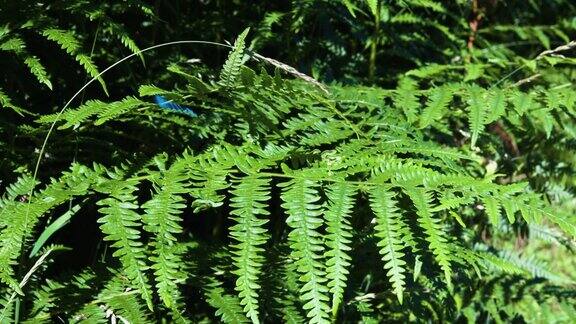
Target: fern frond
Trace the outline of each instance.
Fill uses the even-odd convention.
[[[75,109],[69,109],[63,112],[58,119],[58,114],[42,115],[36,122],[43,123],[52,123],[57,120],[65,121],[64,125],[59,126],[58,129],[77,128],[84,122],[89,118],[98,114],[105,110],[109,104],[98,100],[89,100],[81,106]]]
[[[221,70],[219,84],[224,87],[229,88],[234,86],[239,75],[241,67],[244,63],[246,59],[245,54],[245,39],[249,31],[249,27],[241,33],[236,40],[234,46],[225,63]]]
[[[326,245],[327,249],[325,253],[327,286],[332,294],[332,315],[335,316],[342,302],[344,293],[347,283],[351,258],[348,254],[351,249],[350,245],[352,234],[351,235],[352,228],[350,222],[350,218],[354,204],[355,187],[344,181],[336,182],[326,189],[326,193],[328,200],[328,205],[324,216],[327,226]]]
[[[59,290],[65,288],[64,284],[50,280],[46,280],[45,284],[38,288],[33,292],[34,298],[33,306],[30,311],[30,315],[27,319],[27,322],[48,323],[51,315],[50,310],[55,307],[58,303],[58,297],[56,293]]]
[[[119,24],[108,21],[106,25],[108,26],[103,31],[112,36],[117,38],[122,44],[134,54],[140,52],[140,49],[135,42],[129,35],[127,31]],[[143,64],[145,64],[143,53],[139,53],[138,56]]]
[[[75,57],[76,61],[81,64],[90,77],[95,78],[97,79],[106,95],[108,95],[108,92],[106,84],[104,80],[99,74],[100,73],[97,67],[93,61],[92,60],[90,56],[83,54],[76,54]]]
[[[16,203],[4,203],[2,210],[2,219],[0,222],[0,282],[4,282],[17,292],[21,293],[16,280],[13,278],[14,272],[12,267],[17,264],[16,260],[24,250],[26,240],[32,233],[40,218],[52,209],[67,201],[72,197],[86,194],[91,184],[95,179],[96,175],[92,171],[85,167],[76,164],[71,167],[70,171],[66,172],[58,179],[53,179],[51,184],[31,197],[26,197],[29,201],[19,201]],[[14,193],[25,188],[19,185],[17,187],[13,187]],[[32,185],[27,180],[25,185]]]
[[[411,123],[415,122],[418,118],[420,106],[419,98],[417,92],[417,86],[416,82],[409,78],[403,78],[400,82],[398,87],[393,97],[392,96],[395,106],[402,110],[406,116],[407,120]]]
[[[574,282],[564,277],[554,273],[548,270],[547,266],[541,261],[536,260],[534,257],[526,257],[518,254],[511,251],[504,250],[499,253],[500,258],[504,259],[520,268],[529,273],[534,277],[539,278],[545,278],[553,282],[562,283],[574,283]]]
[[[53,28],[49,28],[42,31],[41,34],[49,40],[56,42],[60,47],[68,53],[74,56],[75,60],[84,67],[85,71],[92,77],[97,79],[101,85],[105,93],[108,94],[104,80],[98,75],[100,73],[90,57],[84,54],[80,53],[81,45],[72,31]]]
[[[571,240],[566,238],[565,234],[558,229],[557,228],[544,225],[536,224],[529,224],[529,230],[530,238],[534,238],[552,244],[559,246],[564,246],[571,249],[574,245]]]
[[[400,4],[404,7],[419,7],[429,9],[435,12],[442,13],[446,12],[445,8],[442,4],[442,2],[431,0],[409,0],[402,3]]]
[[[63,30],[50,28],[42,31],[42,35],[46,37],[47,39],[55,42],[60,45],[60,47],[70,54],[76,54],[80,48],[80,42],[76,39],[75,35],[71,32]]]
[[[258,291],[260,287],[258,281],[261,271],[264,248],[260,247],[267,241],[267,231],[263,226],[269,221],[258,218],[270,215],[266,208],[266,203],[270,198],[269,189],[271,180],[254,174],[250,174],[236,182],[231,192],[233,196],[230,204],[233,209],[231,213],[233,220],[236,224],[230,228],[230,235],[237,243],[232,245],[234,255],[232,259],[236,268],[234,272],[238,277],[235,288],[238,292],[247,317],[254,323],[259,323]]]
[[[218,156],[218,151],[216,150],[205,155],[196,157],[185,154],[184,159],[188,161],[191,183],[191,187],[189,194],[195,199],[192,204],[195,212],[199,211],[206,208],[218,207],[223,204],[224,197],[220,191],[227,189],[230,185],[227,179],[229,173],[234,165],[234,159],[225,159],[225,161],[214,161],[214,156]]]
[[[185,199],[181,196],[188,191],[185,185],[187,178],[182,160],[176,162],[166,171],[163,162],[158,159],[155,161],[160,165],[161,169],[159,173],[153,175],[152,180],[155,192],[150,200],[141,206],[146,211],[142,217],[143,227],[145,231],[151,234],[151,242],[147,245],[152,248],[153,255],[149,258],[152,263],[151,268],[154,272],[154,277],[158,294],[163,303],[170,309],[174,307],[179,295],[178,290],[178,283],[184,279],[181,267],[183,261],[177,246],[179,240],[174,236],[182,233],[180,214],[186,206]]]
[[[52,89],[52,84],[49,78],[48,74],[38,58],[34,56],[28,56],[25,60],[24,62],[28,67],[31,73],[34,74],[39,82],[45,84],[51,91]]]
[[[216,308],[216,316],[219,316],[224,323],[250,323],[249,319],[245,317],[238,298],[225,293],[224,289],[217,283],[211,283],[206,291],[207,302],[213,307]]]
[[[424,128],[430,125],[435,121],[443,117],[446,109],[452,100],[453,95],[455,90],[453,87],[445,86],[441,87],[433,88],[428,95],[428,100],[419,120],[419,127]]]
[[[9,108],[20,115],[22,115],[25,113],[29,113],[28,111],[20,107],[15,105],[12,103],[12,99],[4,92],[2,88],[0,88],[0,107]]]
[[[0,200],[0,228],[9,225],[3,222],[3,214],[7,205],[16,203],[16,199],[20,196],[29,194],[32,190],[39,182],[29,175],[24,175],[20,177],[15,182],[6,187],[6,191],[3,195]]]
[[[98,112],[96,122],[95,120],[95,125],[100,125],[118,117],[132,110],[134,110],[140,107],[144,107],[150,105],[150,104],[139,99],[134,97],[127,97],[119,101],[114,102],[108,104],[102,111]]]
[[[431,202],[432,198],[431,194],[424,189],[420,188],[403,188],[403,189],[411,199],[416,209],[419,224],[424,230],[426,234],[426,239],[429,244],[429,247],[439,265],[444,272],[446,282],[450,290],[452,286],[451,282],[452,270],[451,264],[452,258],[451,254],[452,254],[450,243],[446,237],[439,220],[433,217],[431,209]]]
[[[307,315],[312,323],[325,323],[329,317],[327,313],[331,310],[328,304],[328,289],[325,284],[326,280],[321,261],[323,247],[320,234],[317,230],[322,224],[320,205],[318,203],[320,198],[317,189],[318,184],[313,180],[307,179],[304,173],[295,175],[297,177],[279,185],[282,189],[281,198],[283,202],[282,207],[286,210],[288,217],[286,221],[291,230],[288,237],[292,251],[291,256],[294,260],[298,272],[302,274],[300,280],[303,285],[300,290],[301,298],[305,303],[304,309],[308,311]]]
[[[94,125],[101,125],[111,120],[119,118],[119,117],[139,108],[148,106],[152,104],[130,96],[118,101],[108,103],[97,100],[90,100],[76,109],[71,109],[64,111],[58,118],[58,114],[47,115],[40,117],[37,121],[41,123],[51,123],[57,120],[66,122],[62,125],[58,129],[64,129],[72,127],[77,128],[84,122],[90,118],[95,116]]]
[[[488,111],[487,111],[484,123],[487,124],[496,121],[505,114],[506,108],[506,92],[502,89],[497,88],[489,93],[487,100]]]
[[[405,282],[406,262],[402,259],[405,255],[402,251],[405,247],[402,238],[403,223],[401,219],[401,215],[394,199],[394,193],[390,189],[383,186],[377,186],[370,189],[370,206],[375,216],[376,223],[375,230],[375,236],[379,238],[378,246],[380,247],[380,253],[384,262],[384,269],[388,270],[387,274],[401,305],[403,301],[403,293],[405,289]]]
[[[484,89],[478,86],[470,86],[467,90],[468,100],[469,118],[469,122],[471,137],[471,146],[475,148],[478,137],[482,133],[487,120],[486,119],[486,107],[484,104],[484,96],[485,94]]]
[[[129,290],[130,284],[121,273],[112,278],[99,293],[96,302],[101,310],[101,311],[110,322],[137,323],[150,323],[146,309],[146,307],[137,296],[134,292]]]
[[[365,324],[376,324],[380,323],[380,322],[372,304],[371,303],[372,296],[357,296],[354,301],[354,305],[361,318],[361,322]]]
[[[6,40],[5,40],[0,43],[0,50],[8,52],[12,52],[18,54],[23,52],[25,48],[25,44],[23,40],[19,37],[12,37]]]
[[[288,260],[282,259],[275,272],[276,273],[281,274],[273,277],[278,281],[277,285],[279,289],[277,292],[278,295],[275,299],[279,313],[282,314],[282,319],[287,323],[298,324],[307,323],[306,317],[302,312],[302,305],[298,297],[299,283],[299,273],[296,269],[296,265]]]
[[[500,204],[497,199],[491,196],[487,196],[483,197],[483,204],[485,211],[492,226],[499,226],[500,222],[501,213],[500,212]]]
[[[120,174],[109,174],[112,178],[105,187],[99,189],[110,196],[101,200],[97,204],[102,207],[98,211],[105,216],[98,219],[102,233],[105,234],[104,240],[112,242],[112,247],[117,248],[113,255],[121,261],[125,274],[131,281],[134,287],[139,290],[149,309],[153,309],[151,289],[145,271],[148,268],[145,262],[146,258],[142,244],[140,241],[141,235],[139,228],[141,225],[141,217],[135,210],[139,208],[134,193],[137,189],[136,186],[137,182],[129,179],[122,179]]]
[[[482,251],[477,253],[483,264],[486,269],[494,271],[496,270],[504,272],[509,274],[520,275],[526,275],[527,273],[523,268],[512,262],[497,255],[487,252]]]

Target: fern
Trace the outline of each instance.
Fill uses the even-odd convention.
[[[209,304],[213,307],[217,309],[216,316],[219,316],[224,323],[249,323],[249,321],[244,315],[238,299],[234,296],[229,295],[224,293],[224,289],[220,287],[217,283],[212,283],[208,288],[206,292],[207,296],[207,300]]]
[[[210,36],[216,41],[241,24],[264,27],[254,45],[297,64],[297,68],[247,49],[247,29],[237,39],[221,71],[211,69],[218,57],[185,58],[174,48],[153,53],[149,72],[125,65],[108,81],[115,98],[107,102],[96,97],[60,114],[53,114],[62,98],[58,97],[84,69],[91,77],[100,73],[94,64],[114,59],[126,51],[139,52],[133,34],[145,44],[176,39],[180,30],[200,30],[208,16],[174,19],[170,15],[191,8],[183,3],[161,4],[153,10],[136,0],[114,5],[64,0],[54,4],[19,5],[29,18],[24,24],[0,24],[0,53],[9,66],[0,97],[1,106],[23,115],[0,114],[1,154],[4,193],[0,201],[0,290],[3,312],[12,321],[161,322],[414,322],[423,317],[436,322],[529,321],[535,313],[541,321],[569,319],[574,312],[573,259],[568,248],[576,235],[573,198],[575,137],[573,75],[572,42],[557,46],[573,29],[563,15],[549,25],[522,26],[524,19],[539,21],[528,3],[508,8],[503,17],[500,2],[444,3],[434,0],[379,1],[293,2],[289,12],[272,4],[255,7],[267,21],[235,21],[249,5],[237,1],[223,24],[220,2],[205,3],[211,22],[223,28]],[[202,113],[188,120],[131,95],[137,87],[140,97],[161,95]],[[46,260],[31,273],[32,257],[45,244],[68,243],[75,253],[59,245],[51,245],[81,270],[71,276],[61,257]],[[63,120],[44,148],[37,179],[19,175],[34,167],[36,144],[41,144],[48,124]],[[53,72],[45,59],[58,53],[73,59],[83,67]],[[37,33],[58,45],[46,53],[35,52]],[[546,12],[570,12],[566,0],[553,0]],[[138,18],[137,27],[115,23],[116,15]],[[34,15],[42,9],[76,18],[62,25],[60,16]],[[36,81],[60,91],[46,97]],[[67,173],[57,171],[72,158],[77,161]],[[318,79],[330,81],[330,88],[298,70],[307,70]],[[91,230],[91,214],[97,214],[99,227]],[[87,248],[95,254],[85,259],[76,258]],[[83,50],[93,38],[90,56]],[[204,47],[193,46],[193,54],[201,54]],[[132,81],[150,77],[141,87]],[[71,221],[65,226],[53,226],[65,218]],[[25,105],[31,116],[11,102]],[[129,14],[126,8],[136,8],[138,15]],[[156,24],[160,21],[170,22],[170,28]],[[99,93],[86,92],[86,99]]]
[[[134,287],[139,289],[141,295],[150,310],[153,309],[151,289],[149,283],[146,273],[145,256],[143,245],[139,240],[141,236],[140,227],[140,216],[136,211],[139,207],[136,203],[134,193],[136,189],[134,180],[122,179],[120,174],[114,174],[110,174],[113,181],[108,182],[96,190],[109,194],[109,197],[99,201],[98,205],[102,207],[99,210],[104,216],[97,221],[102,224],[100,227],[105,236],[104,240],[112,242],[112,247],[117,249],[113,255],[119,258],[121,262],[126,275],[131,281]]]
[[[30,56],[25,59],[24,63],[27,65],[31,72],[35,75],[39,82],[43,83],[44,84],[51,90],[52,90],[52,84],[46,71],[44,67],[40,62],[39,59],[33,56]]]
[[[61,179],[55,180],[32,198],[28,197],[24,201],[12,202],[4,202],[0,214],[3,218],[0,224],[0,281],[10,286],[10,288],[21,294],[23,294],[14,277],[14,266],[19,263],[15,261],[21,254],[27,240],[32,233],[34,228],[44,214],[73,197],[86,194],[93,178],[96,174],[91,172],[85,167],[78,165],[74,165],[69,172],[65,173]],[[16,194],[22,194],[22,189],[32,189],[30,180],[12,186],[9,194],[13,200]]]
[[[97,100],[92,100],[87,102],[79,108],[75,109],[67,110],[61,114],[45,115],[38,119],[38,122],[43,123],[52,123],[56,121],[66,121],[63,125],[59,126],[59,129],[73,128],[77,128],[84,122],[90,118],[95,116],[94,125],[101,125],[109,121],[117,118],[130,112],[150,105],[149,103],[142,101],[134,97],[127,97],[120,101],[107,103]]]
[[[409,78],[403,78],[400,83],[395,95],[393,97],[396,106],[403,111],[407,118],[409,122],[413,122],[417,120],[417,116],[420,105],[418,96],[416,92],[417,86],[413,80]]]
[[[434,89],[433,89],[429,95],[427,104],[425,109],[420,117],[420,127],[422,128],[426,127],[436,120],[440,118],[444,115],[444,112],[452,99],[452,95],[454,91],[449,88],[439,87]]]
[[[243,64],[246,60],[244,50],[245,52],[245,39],[250,29],[246,29],[239,35],[235,42],[231,52],[224,65],[221,70],[219,83],[221,86],[229,88],[234,86],[238,77],[240,73],[240,69]]]
[[[487,115],[484,122],[487,124],[497,121],[500,117],[504,115],[506,110],[506,103],[505,99],[506,93],[503,89],[495,89],[488,97],[488,110]]]
[[[483,132],[483,128],[486,123],[486,106],[483,104],[485,92],[480,87],[476,86],[471,86],[468,90],[469,96],[468,100],[469,114],[469,121],[471,136],[471,146],[475,148],[479,135],[479,134]]]
[[[5,108],[9,108],[21,115],[22,115],[28,111],[12,103],[12,99],[7,95],[5,93],[1,87],[0,89],[0,106],[4,107]]]
[[[42,30],[41,34],[49,40],[56,42],[59,46],[69,54],[73,55],[76,61],[83,66],[86,72],[92,77],[97,79],[101,85],[105,93],[108,94],[105,82],[99,75],[99,72],[97,68],[90,57],[80,52],[81,46],[74,33],[70,31],[52,28]]]
[[[173,164],[167,171],[160,159],[155,160],[160,168],[160,173],[153,175],[153,181],[156,193],[151,199],[141,206],[146,211],[142,218],[144,230],[152,235],[152,240],[149,244],[154,254],[149,258],[152,263],[151,268],[154,272],[157,291],[161,299],[167,308],[173,308],[178,297],[178,282],[185,279],[181,270],[182,258],[178,249],[176,235],[181,234],[182,228],[179,223],[180,219],[179,215],[186,206],[185,200],[181,195],[187,192],[185,185],[186,177],[184,171],[184,165],[181,161]]]
[[[341,181],[335,183],[328,188],[326,192],[328,199],[328,206],[324,216],[326,220],[327,229],[326,242],[327,249],[325,253],[326,261],[326,277],[328,280],[327,285],[332,295],[332,315],[335,316],[343,300],[347,280],[349,273],[350,262],[351,258],[348,254],[351,249],[352,228],[350,224],[350,218],[354,204],[353,196],[355,192],[355,188],[345,181]]]
[[[400,303],[403,303],[403,293],[405,289],[405,270],[406,263],[403,259],[404,255],[402,251],[406,245],[402,241],[402,230],[404,226],[394,200],[394,195],[388,188],[381,186],[370,189],[370,204],[375,216],[376,223],[375,234],[379,239],[378,245],[384,262],[384,268],[388,270],[387,274],[393,287],[395,293]]]
[[[233,245],[235,255],[233,258],[236,268],[234,272],[238,277],[235,288],[238,292],[247,317],[254,323],[259,323],[258,313],[258,290],[260,286],[257,282],[262,264],[262,254],[264,250],[261,246],[266,242],[266,229],[262,227],[268,221],[259,219],[258,216],[266,216],[270,214],[265,208],[265,202],[270,199],[267,188],[270,180],[256,175],[250,174],[240,180],[232,190],[234,196],[231,200],[231,207],[234,208],[231,213],[236,224],[230,228],[230,236],[239,243]]]
[[[488,196],[483,199],[484,204],[483,206],[491,224],[494,226],[498,226],[500,223],[500,215],[501,217],[500,208],[501,208],[499,202],[491,196]]]
[[[296,265],[298,272],[302,274],[300,278],[302,285],[300,292],[301,299],[305,302],[304,307],[311,322],[322,323],[327,321],[330,308],[327,303],[329,299],[327,295],[328,289],[325,284],[326,280],[320,259],[322,255],[323,247],[320,235],[317,230],[322,224],[320,207],[317,203],[319,199],[316,189],[317,185],[314,181],[306,177],[306,173],[295,174],[296,178],[280,185],[283,190],[282,198],[283,202],[282,206],[286,209],[288,216],[286,221],[291,230],[288,237],[293,251],[291,255]]]
[[[430,205],[432,198],[430,193],[421,188],[406,188],[404,189],[412,200],[417,211],[418,221],[426,234],[426,239],[437,263],[439,264],[444,273],[446,283],[451,290],[452,284],[451,278],[452,276],[452,255],[451,246],[438,219],[435,219],[432,214]]]

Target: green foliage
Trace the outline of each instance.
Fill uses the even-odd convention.
[[[104,240],[113,242],[112,247],[117,249],[112,255],[119,258],[126,275],[133,283],[135,287],[139,290],[149,309],[152,310],[152,298],[148,279],[145,272],[145,255],[143,245],[139,240],[141,236],[139,229],[141,218],[136,210],[139,206],[136,203],[134,193],[136,189],[135,182],[122,179],[122,174],[112,173],[110,176],[112,181],[104,186],[100,186],[99,190],[110,196],[98,202],[98,206],[102,206],[99,211],[104,215],[100,220],[102,233],[106,235]]]
[[[229,56],[224,65],[220,74],[220,78],[219,83],[224,87],[231,87],[235,84],[238,77],[240,73],[240,70],[245,60],[245,39],[250,29],[246,29],[243,33],[239,35],[234,44],[232,51]]]
[[[401,237],[402,231],[405,226],[401,220],[401,216],[397,208],[393,199],[394,195],[386,187],[379,187],[371,190],[371,207],[376,217],[377,226],[375,227],[376,235],[380,240],[378,244],[381,248],[380,252],[383,258],[384,263],[384,269],[388,270],[387,275],[401,304],[403,300],[403,293],[405,289],[405,271],[406,262],[401,258],[405,256],[402,250],[406,245]]]
[[[200,13],[184,2],[160,3],[153,9],[137,1],[116,4],[69,1],[6,8],[16,17],[0,22],[0,56],[13,58],[14,65],[1,80],[0,147],[2,171],[0,209],[0,322],[166,322],[287,323],[372,322],[569,322],[576,313],[573,245],[576,234],[574,186],[576,129],[573,78],[574,25],[566,14],[574,5],[560,0],[536,8],[530,3],[485,2],[417,0],[393,2],[351,1],[294,1],[284,5],[229,3],[202,1]],[[76,80],[99,76],[102,67],[122,57],[117,42],[134,54],[140,51],[135,39],[147,45],[182,38],[183,30],[204,30],[203,39],[222,43],[224,38],[236,39],[226,59],[216,47],[170,48],[153,53],[146,70],[123,65],[98,79],[109,98],[89,89],[75,107],[59,112],[66,97],[82,85]],[[197,118],[176,114],[150,102],[156,94],[194,110]],[[37,48],[51,48],[48,59],[59,55],[72,63],[59,72]],[[15,85],[8,76],[29,75],[42,90]],[[40,149],[50,124],[57,125],[52,138]],[[14,22],[27,9],[29,22]],[[128,17],[136,19],[137,25],[118,23]],[[274,59],[254,52],[274,53]]]
[[[266,243],[266,231],[263,227],[267,221],[259,219],[259,215],[265,216],[269,215],[265,203],[269,198],[269,185],[270,179],[262,178],[255,174],[249,174],[240,181],[231,192],[234,196],[231,200],[231,207],[235,209],[231,213],[236,224],[230,228],[230,236],[239,242],[233,246],[235,255],[234,262],[237,268],[235,272],[238,276],[236,287],[247,316],[254,322],[258,322],[258,291],[261,286],[257,283],[260,276],[264,249],[260,246]]]

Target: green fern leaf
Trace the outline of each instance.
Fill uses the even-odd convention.
[[[384,186],[378,186],[370,189],[370,206],[376,218],[375,236],[379,238],[378,246],[381,248],[380,253],[385,263],[384,268],[388,270],[387,274],[393,287],[393,289],[401,305],[403,301],[403,293],[405,289],[405,271],[406,262],[402,259],[405,255],[402,251],[405,247],[402,238],[402,230],[404,226],[401,220],[401,216],[394,200],[394,193]]]
[[[187,155],[185,157],[189,162],[192,184],[189,194],[196,199],[192,203],[195,212],[208,208],[221,206],[225,197],[220,193],[230,186],[227,177],[234,163],[233,159],[227,159],[221,163],[212,159],[212,155],[216,156],[221,154],[217,149],[213,152],[209,152],[206,156],[201,156],[195,157]]]
[[[351,258],[347,252],[351,250],[350,246],[352,234],[351,235],[352,228],[349,220],[354,204],[353,196],[355,193],[355,188],[345,181],[340,181],[333,184],[325,191],[328,198],[328,206],[324,216],[326,220],[327,226],[326,244],[327,248],[325,253],[326,263],[326,278],[328,279],[327,286],[332,294],[332,314],[335,316],[343,299],[344,293],[347,283],[347,277],[349,273],[350,262]]]
[[[144,97],[144,96],[163,95],[170,93],[171,92],[160,88],[153,85],[141,85],[139,88],[139,96]]]
[[[45,84],[51,91],[52,89],[52,84],[50,80],[46,71],[45,72],[44,66],[40,63],[39,59],[34,56],[30,56],[25,59],[24,63],[27,65],[31,72],[35,75],[39,82]]]
[[[221,317],[222,322],[227,323],[247,323],[251,322],[244,316],[240,302],[237,297],[226,294],[224,290],[219,283],[211,283],[206,291],[207,301],[211,306],[217,309],[216,315]]]
[[[94,124],[97,125],[101,125],[137,109],[143,107],[149,106],[151,104],[134,97],[127,97],[119,101],[108,103],[97,100],[89,100],[83,105],[75,109],[70,109],[65,111],[61,114],[51,114],[40,117],[37,121],[41,123],[52,123],[56,120],[66,122],[58,128],[61,129],[66,129],[71,127],[75,129],[92,117],[96,117]]]
[[[274,269],[274,272],[271,272],[273,280],[275,279],[278,288],[277,295],[274,299],[277,305],[278,310],[282,315],[282,319],[285,323],[298,324],[302,324],[307,322],[301,311],[302,306],[298,297],[298,287],[299,285],[298,278],[300,274],[296,270],[296,265],[282,257],[282,262],[279,266],[279,269]]]
[[[61,48],[65,50],[68,54],[75,54],[80,48],[80,44],[72,32],[67,31],[58,29],[45,29],[42,33],[47,39],[55,42],[59,44]]]
[[[94,124],[99,125],[103,124],[124,114],[132,110],[142,107],[149,106],[150,104],[139,99],[134,97],[127,97],[122,100],[110,103],[101,111],[99,111],[97,115],[98,117]]]
[[[27,175],[23,175],[17,179],[17,181],[10,185],[6,188],[6,192],[0,200],[0,227],[8,226],[8,224],[4,222],[2,215],[5,213],[5,209],[8,204],[13,204],[18,197],[29,194],[38,183],[32,176]]]
[[[496,199],[495,199],[491,196],[487,196],[483,198],[483,199],[485,211],[489,219],[490,223],[494,226],[499,226],[500,224],[500,205]]]
[[[98,300],[100,305],[100,310],[111,322],[134,323],[149,323],[149,315],[141,301],[136,294],[126,294],[126,290],[130,288],[130,283],[127,281],[121,272],[107,282],[103,289],[99,292],[97,300]]]
[[[103,31],[112,36],[117,38],[122,44],[134,54],[139,53],[138,56],[143,64],[145,64],[144,55],[140,53],[140,49],[132,38],[128,34],[122,26],[118,24],[109,22],[107,27]]]
[[[469,121],[471,136],[471,146],[475,148],[479,134],[483,132],[486,121],[486,107],[484,101],[484,89],[478,86],[470,86],[467,93],[468,97]]]
[[[506,108],[506,92],[501,89],[493,89],[490,93],[487,100],[488,108],[489,109],[486,115],[485,125],[492,122],[497,121],[500,117],[504,115]]]
[[[58,116],[58,114],[53,114],[41,116],[36,122],[43,123],[52,123],[57,120],[66,122],[62,125],[57,128],[59,129],[65,129],[73,127],[75,129],[77,128],[90,117],[97,115],[103,111],[108,108],[109,103],[107,103],[97,100],[89,100],[84,104],[76,109],[68,109]]]
[[[181,268],[183,261],[177,245],[178,241],[175,236],[182,232],[179,215],[186,206],[185,200],[181,195],[187,192],[185,185],[187,178],[182,160],[177,161],[168,170],[164,170],[163,161],[157,159],[157,164],[161,165],[161,172],[152,177],[155,193],[150,200],[141,206],[146,211],[142,218],[145,231],[151,234],[152,238],[148,245],[152,248],[153,255],[149,258],[152,263],[151,267],[154,272],[154,278],[156,282],[156,287],[161,300],[170,309],[174,307],[178,298],[178,284],[185,278],[181,272]]]
[[[1,42],[0,45],[0,50],[8,52],[12,52],[18,54],[22,53],[23,52],[25,48],[25,44],[23,40],[21,38],[17,37],[13,37]]]
[[[76,61],[80,63],[84,68],[85,70],[92,78],[96,78],[100,84],[106,95],[110,95],[108,93],[107,87],[105,82],[101,76],[99,76],[100,73],[97,67],[93,62],[90,56],[82,54],[76,54],[75,57]]]
[[[420,128],[424,128],[430,125],[435,121],[442,117],[447,107],[452,100],[453,94],[454,91],[452,87],[445,86],[432,89],[429,95],[426,107],[422,113],[419,120],[420,124]]]
[[[53,179],[51,184],[31,197],[26,197],[29,201],[19,201],[11,203],[4,203],[1,213],[2,218],[0,222],[0,281],[9,285],[11,289],[21,293],[14,275],[13,266],[17,264],[16,260],[24,251],[25,244],[43,215],[75,196],[86,194],[96,175],[87,168],[74,164],[69,171],[64,173],[59,179]],[[15,193],[25,188],[18,184],[16,187],[12,187]],[[23,185],[31,185],[26,180]]]
[[[245,38],[249,31],[249,27],[239,35],[234,44],[232,51],[229,55],[221,71],[220,76],[219,84],[224,87],[229,88],[234,86],[238,77],[240,74],[240,70],[246,59],[245,54]]]
[[[31,114],[29,112],[24,109],[13,104],[10,97],[6,94],[5,93],[1,87],[0,89],[0,107],[10,108],[11,109],[15,112],[22,116],[25,113]]]
[[[263,226],[268,222],[258,217],[270,215],[266,208],[266,202],[270,199],[269,188],[270,179],[259,176],[255,174],[250,174],[236,182],[232,190],[231,206],[233,210],[231,212],[232,218],[236,224],[230,228],[230,235],[237,243],[232,245],[234,265],[237,269],[233,272],[239,277],[236,281],[236,288],[247,316],[254,323],[259,323],[258,299],[258,291],[261,286],[257,283],[260,276],[264,250],[261,246],[267,241],[267,231]]]
[[[283,201],[282,207],[288,212],[287,224],[292,229],[288,236],[292,251],[291,256],[294,260],[298,272],[302,274],[300,280],[303,285],[300,290],[300,298],[305,302],[304,309],[308,311],[307,315],[312,323],[326,323],[330,309],[327,303],[329,299],[327,295],[328,289],[325,284],[326,281],[322,263],[319,261],[322,255],[323,247],[321,237],[317,230],[323,223],[320,217],[322,213],[318,202],[320,198],[316,189],[318,185],[315,181],[306,178],[305,174],[297,174],[296,178],[279,185],[283,190],[281,197]]]
[[[150,310],[153,309],[151,289],[145,271],[147,267],[145,263],[146,258],[142,244],[140,241],[141,234],[138,228],[141,226],[141,217],[135,210],[139,208],[136,202],[136,198],[134,194],[137,182],[129,179],[121,179],[120,175],[112,174],[113,180],[105,184],[106,186],[100,190],[111,195],[97,203],[100,207],[99,212],[104,215],[98,221],[101,231],[105,234],[104,241],[112,241],[112,247],[117,249],[112,255],[120,259],[125,274],[131,281],[134,287],[139,289],[141,295]]]
[[[447,285],[450,290],[452,286],[451,281],[452,271],[451,262],[452,260],[450,243],[446,237],[439,220],[434,218],[431,211],[431,203],[432,197],[430,193],[421,188],[404,188],[405,191],[409,196],[413,202],[417,212],[419,225],[424,229],[426,235],[426,239],[429,243],[429,247],[439,265],[444,272]]]
[[[68,53],[74,56],[75,60],[82,65],[87,73],[92,77],[97,79],[101,85],[105,93],[109,95],[104,80],[98,75],[100,73],[90,57],[79,52],[81,47],[80,43],[77,39],[73,32],[65,30],[56,29],[50,28],[52,29],[46,29],[40,33],[49,40],[56,42],[58,45]]]
[[[418,120],[418,115],[420,107],[419,98],[417,92],[417,85],[415,81],[409,78],[401,79],[397,90],[392,98],[395,106],[403,111],[408,121],[412,123]]]
[[[366,0],[366,4],[367,3],[370,10],[373,15],[374,16],[376,17],[379,13],[378,8],[379,4],[378,3],[379,0]],[[379,17],[376,19],[380,19]]]

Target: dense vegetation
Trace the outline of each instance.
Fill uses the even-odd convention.
[[[576,237],[576,69],[576,5],[570,0],[535,1],[463,0],[339,0],[245,1],[121,1],[2,1],[0,16],[0,323],[83,322],[141,323],[152,322],[363,322],[515,322],[572,323],[576,317],[576,260],[572,251]]]

